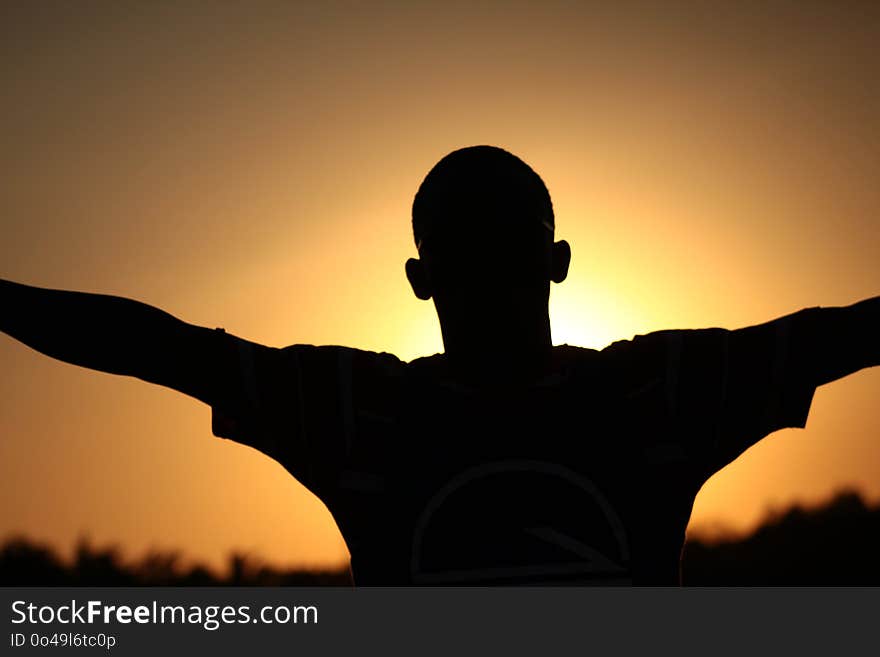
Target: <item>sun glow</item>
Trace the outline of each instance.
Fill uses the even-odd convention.
[[[550,315],[553,344],[565,344],[600,349],[617,340],[630,338],[633,334],[633,327],[644,323],[644,319],[636,309],[617,299],[612,299],[606,291],[581,281],[566,281],[557,287],[551,288]]]

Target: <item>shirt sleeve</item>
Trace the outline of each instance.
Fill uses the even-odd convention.
[[[800,334],[809,329],[809,317],[816,309],[808,308],[762,324],[731,330],[720,328],[665,330],[635,337],[631,343],[653,373],[658,389],[662,387],[662,403],[657,405],[662,416],[659,420],[701,474],[709,476],[732,461],[749,447],[767,435],[782,428],[805,428],[816,385],[804,355],[791,347],[802,342]]]
[[[393,355],[331,345],[323,346],[296,344],[281,348],[268,347],[234,336],[218,328],[227,342],[227,348],[236,352],[237,384],[229,398],[212,405],[212,433],[258,450],[279,462],[300,482],[320,497],[354,451],[358,402],[383,388],[383,383],[401,362]]]

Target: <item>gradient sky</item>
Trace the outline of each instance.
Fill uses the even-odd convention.
[[[134,297],[186,320],[275,346],[294,343],[337,344],[395,353],[406,359],[443,350],[433,305],[414,298],[404,277],[403,261],[415,253],[409,224],[412,199],[424,175],[446,152],[482,142],[510,149],[543,176],[554,201],[558,234],[574,247],[569,280],[551,290],[553,342],[594,347],[662,328],[747,327],[810,306],[846,305],[880,292],[880,4],[827,1],[744,3],[489,3],[313,3],[18,3],[1,9],[0,277],[36,285]],[[282,565],[329,566],[346,560],[345,546],[325,507],[275,463],[251,449],[211,436],[209,407],[165,388],[55,362],[4,336],[0,338],[0,536],[21,533],[68,549],[79,534],[121,545],[130,556],[169,547],[217,566],[230,549],[249,550]],[[817,501],[850,484],[880,499],[880,369],[872,368],[817,390],[807,427],[774,433],[708,482],[696,501],[691,527],[749,530],[770,506]]]

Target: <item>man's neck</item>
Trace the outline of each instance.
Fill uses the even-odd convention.
[[[463,381],[482,386],[504,386],[535,381],[545,375],[552,366],[552,344],[548,319],[544,325],[536,325],[525,331],[508,329],[490,333],[475,334],[469,331],[463,337],[447,330],[443,333],[445,352],[452,375]]]

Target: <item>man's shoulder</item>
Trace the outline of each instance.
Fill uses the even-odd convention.
[[[409,377],[417,379],[421,378],[425,378],[429,380],[449,378],[448,362],[445,353],[434,353],[434,354],[417,357],[407,362],[403,363],[403,369]]]
[[[297,355],[306,354],[324,355],[329,358],[357,358],[365,360],[381,361],[387,363],[399,363],[404,364],[402,360],[392,353],[375,351],[355,347],[332,344],[322,344],[292,343],[280,348],[281,351]]]
[[[583,358],[589,358],[594,356],[600,351],[593,348],[585,347],[576,345],[562,344],[560,345],[553,345],[553,351],[555,356],[560,356],[574,359]]]
[[[603,353],[614,353],[623,350],[642,347],[647,344],[662,343],[669,340],[682,332],[680,329],[663,329],[634,335],[630,338],[619,339],[612,342],[607,345],[600,350]]]
[[[445,353],[436,353],[404,360],[393,353],[332,344],[318,345],[296,343],[282,347],[279,351],[296,360],[300,366],[328,367],[332,369],[350,367],[357,372],[379,375],[442,376],[448,370],[448,362]],[[634,357],[656,351],[664,347],[669,338],[673,338],[677,331],[669,330],[649,333],[615,341],[600,349],[569,344],[553,345],[552,352],[555,370],[592,364],[615,356]]]
[[[338,379],[344,383],[354,377],[362,380],[398,376],[404,372],[406,363],[392,353],[332,344],[317,345],[301,343],[294,343],[278,349],[277,353],[287,363],[288,371],[319,378]]]
[[[442,353],[434,353],[434,354],[417,357],[405,363],[406,367],[415,368],[436,366],[444,362],[446,356]]]

